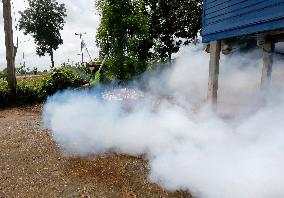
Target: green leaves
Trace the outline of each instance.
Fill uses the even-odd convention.
[[[161,62],[171,62],[173,54],[179,51],[181,45],[188,44],[197,38],[197,34],[201,28],[202,8],[202,0],[113,0],[97,0],[97,5],[101,18],[101,22],[97,32],[97,43],[101,50],[101,58],[108,54],[110,58],[107,62],[107,72],[117,80],[122,81],[126,81],[142,73],[154,63]]]
[[[51,55],[53,50],[57,50],[59,45],[63,44],[63,41],[61,37],[60,30],[64,30],[63,29],[65,22],[66,13],[66,9],[64,4],[60,4],[55,0],[28,0],[29,6],[27,9],[20,13],[21,17],[19,21],[19,29],[24,31],[24,34],[30,34],[34,39],[37,46],[36,51],[39,56],[43,56],[47,53]]]
[[[97,86],[100,82],[101,77],[101,73],[100,72],[96,72],[95,77],[91,79],[89,84],[90,84],[91,87],[93,87]]]
[[[58,68],[51,70],[53,71],[46,76],[39,78],[31,80],[18,80],[17,86],[17,93],[16,98],[12,97],[12,96],[9,90],[7,81],[0,81],[0,108],[8,107],[14,105],[23,105],[41,103],[45,101],[48,96],[52,95],[58,91],[63,90],[69,88],[74,88],[81,87],[85,83],[84,79],[80,77],[75,68],[61,67],[63,68]]]
[[[98,0],[97,5],[100,12],[101,20],[101,24],[97,31],[97,43],[101,50],[101,57],[104,57],[108,53],[109,59],[106,63],[106,67],[108,70],[109,76],[114,76],[114,78],[120,81],[125,81],[129,80],[134,76],[136,76],[144,72],[147,68],[151,53],[149,52],[152,45],[149,32],[150,32],[149,20],[144,1],[140,0],[139,1],[123,0],[119,1],[113,0]]]
[[[6,80],[8,76],[7,72],[7,68],[6,68],[1,71],[0,72],[0,82],[2,80]]]
[[[60,67],[62,68],[57,68],[53,69],[53,70],[50,76],[51,76],[51,78],[48,83],[52,87],[49,87],[53,90],[49,92],[51,93],[49,94],[53,94],[53,91],[55,94],[55,91],[59,90],[63,90],[69,87],[70,88],[74,88],[82,86],[84,83],[84,79],[81,78],[75,70],[68,67]]]
[[[149,8],[150,19],[151,29],[150,27],[152,38],[156,40],[154,48],[160,59],[161,62],[171,62],[172,54],[178,52],[182,44],[188,44],[197,38],[197,32],[201,29],[202,11],[202,0],[146,0],[146,3]]]

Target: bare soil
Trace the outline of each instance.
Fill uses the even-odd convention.
[[[19,198],[29,197],[68,197],[72,198],[79,197],[118,198],[155,197],[159,198],[163,197],[168,198],[174,197],[183,198],[191,197],[187,192],[177,192],[171,193],[164,190],[156,184],[149,183],[147,176],[148,169],[147,164],[143,159],[126,156],[113,155],[101,157],[97,156],[86,159],[76,158],[69,158],[62,156],[58,147],[52,140],[47,130],[41,126],[41,118],[42,106],[32,106],[34,107],[7,109],[9,110],[0,110],[0,198],[21,197]]]

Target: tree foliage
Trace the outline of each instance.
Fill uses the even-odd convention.
[[[1,71],[0,72],[0,80],[6,80],[8,76],[7,72],[7,68],[5,68]]]
[[[106,64],[110,73],[117,79],[123,81],[130,79],[133,76],[140,74],[146,70],[147,66],[147,61],[150,57],[150,53],[149,51],[152,46],[152,42],[150,38],[149,28],[149,20],[146,9],[145,4],[143,0],[136,1],[126,0],[99,0],[97,2],[97,6],[100,12],[101,20],[101,24],[97,31],[97,43],[101,50],[101,57],[108,55],[109,58]]]
[[[150,27],[152,37],[155,41],[155,50],[159,57],[161,62],[171,62],[172,54],[178,52],[182,44],[186,45],[196,39],[198,33],[201,28],[202,18],[202,0],[146,0],[146,3],[149,8],[150,22],[151,29]]]
[[[140,74],[146,70],[150,63],[154,60],[161,62],[171,62],[172,54],[178,52],[182,44],[188,44],[197,38],[198,32],[201,28],[202,2],[201,0],[112,0],[96,0],[97,6],[102,20],[97,32],[97,43],[101,50],[101,57],[107,54],[109,55],[107,72],[115,78],[119,80],[127,80],[136,75]]]
[[[47,52],[51,57],[52,68],[54,66],[53,55],[53,51],[58,49],[59,45],[63,44],[63,40],[62,40],[60,32],[64,28],[66,13],[66,9],[64,4],[60,4],[55,0],[28,0],[29,6],[27,9],[20,13],[21,17],[19,21],[19,28],[24,31],[24,34],[31,34],[37,46],[36,51],[39,56],[44,56]]]

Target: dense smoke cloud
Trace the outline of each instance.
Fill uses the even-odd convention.
[[[202,53],[202,45],[188,47],[183,50],[183,54],[177,59],[173,67],[165,69],[154,74],[147,74],[142,82],[135,82],[133,86],[126,89],[122,88],[102,88],[89,91],[66,91],[49,98],[45,106],[44,117],[45,124],[49,128],[54,139],[59,145],[65,155],[70,156],[84,156],[92,154],[119,153],[138,156],[143,154],[149,161],[150,172],[149,179],[160,184],[169,190],[181,189],[190,191],[195,197],[206,198],[249,198],[253,197],[264,198],[270,197],[279,198],[284,196],[284,145],[283,124],[284,112],[283,71],[280,60],[275,62],[271,89],[264,92],[259,91],[261,64],[261,50],[243,54],[237,52],[221,59],[219,96],[220,102],[218,113],[212,112],[205,102],[208,76],[208,54]],[[144,87],[140,91],[137,87]]]

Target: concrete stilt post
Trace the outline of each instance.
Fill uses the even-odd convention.
[[[273,55],[275,47],[275,45],[274,43],[270,41],[266,41],[263,46],[263,65],[262,70],[261,85],[261,89],[265,89],[269,86],[271,79],[272,72],[273,60]]]
[[[221,47],[221,41],[211,41],[210,44],[210,54],[209,73],[208,92],[207,99],[209,104],[213,105],[214,108],[218,107],[217,106],[218,84],[219,70],[219,66]]]

